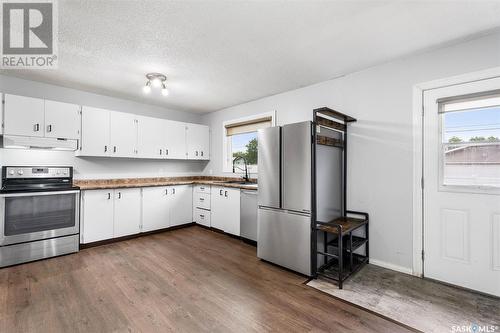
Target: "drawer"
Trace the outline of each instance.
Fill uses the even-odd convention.
[[[210,227],[211,225],[210,221],[211,213],[209,210],[199,209],[201,208],[195,208],[193,213],[195,222],[198,224]]]
[[[211,207],[210,204],[210,195],[206,193],[194,193],[193,199],[194,207],[199,208],[208,209],[209,211]]]
[[[197,193],[203,193],[210,194],[211,188],[210,190],[210,185],[195,185],[194,188],[194,192]]]

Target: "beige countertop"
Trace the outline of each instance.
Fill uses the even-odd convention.
[[[258,190],[257,184],[243,184],[225,183],[228,181],[242,180],[239,178],[215,177],[201,176],[194,176],[192,177],[169,177],[147,178],[134,178],[112,179],[100,179],[78,180],[74,180],[74,185],[79,186],[81,190],[105,189],[126,188],[151,187],[156,186],[164,186],[183,185],[198,184],[219,186],[249,190]]]

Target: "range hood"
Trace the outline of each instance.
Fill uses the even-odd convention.
[[[13,135],[3,135],[2,139],[1,148],[28,149],[35,149],[56,150],[75,151],[78,145],[76,140],[75,140],[41,137],[15,136]]]

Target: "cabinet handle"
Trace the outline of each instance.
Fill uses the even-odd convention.
[[[206,189],[204,187],[200,187],[200,191],[201,189],[202,191]]]
[[[173,194],[175,194],[175,188],[173,188],[172,193]]]
[[[162,155],[162,149],[160,149],[160,155]]]
[[[229,196],[228,195],[228,192],[226,190],[225,192],[225,197]]]
[[[195,151],[195,156],[198,156],[198,151]]]
[[[219,193],[220,193],[220,197],[221,196],[223,195],[222,191],[223,192],[222,188]]]
[[[121,192],[119,192],[118,195],[118,199],[121,199],[122,195],[121,197]]]
[[[204,200],[204,198],[199,198],[199,200],[203,202]]]
[[[169,150],[167,148],[166,150],[166,155],[170,154],[169,153]]]
[[[201,151],[201,155],[203,158],[203,151]]]
[[[168,189],[166,189],[165,192],[166,195],[168,195]]]
[[[52,125],[48,125],[47,128],[47,132],[52,132]]]
[[[111,195],[112,194],[108,193],[108,198],[106,199],[110,200],[111,199]]]
[[[39,127],[40,127],[38,123],[34,125],[34,132],[38,132],[39,131]]]
[[[117,149],[116,145],[115,147],[114,145],[113,152],[116,153]]]
[[[106,144],[104,147],[104,152],[107,152],[108,148]]]

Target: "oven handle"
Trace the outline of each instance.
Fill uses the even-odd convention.
[[[72,190],[68,191],[57,191],[37,192],[17,193],[6,193],[0,194],[0,198],[18,197],[37,196],[57,195],[60,194],[75,194],[80,193],[80,190]]]

